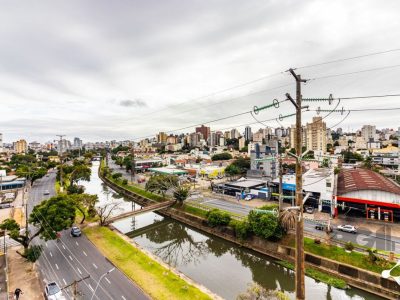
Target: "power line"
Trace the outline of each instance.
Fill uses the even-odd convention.
[[[334,60],[308,65],[301,66],[294,69],[294,70],[301,69],[309,68],[319,66],[335,63],[351,60],[356,59],[367,57],[394,52],[400,51],[400,48],[394,48],[396,49],[391,49],[382,51],[369,53],[367,54],[350,57]]]
[[[332,78],[337,77],[351,75],[362,73],[375,71],[388,69],[400,67],[400,64],[396,65],[388,66],[374,68],[350,72],[337,74],[323,76],[311,78],[312,79],[308,79],[308,81],[312,81],[322,79]]]

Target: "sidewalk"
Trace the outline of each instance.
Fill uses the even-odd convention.
[[[13,299],[13,292],[16,288],[20,288],[24,293],[20,296],[20,300],[43,300],[43,286],[41,285],[35,269],[34,264],[28,262],[15,251],[18,249],[22,249],[22,247],[14,247],[8,250],[9,274],[9,283],[10,299]]]

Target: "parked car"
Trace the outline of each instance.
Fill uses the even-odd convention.
[[[314,212],[314,207],[310,206],[305,206],[304,209],[305,212],[311,214],[315,213]]]
[[[75,226],[71,228],[71,232],[70,233],[72,237],[77,237],[81,236],[81,232],[80,228],[79,228]]]
[[[45,195],[49,195],[49,193],[50,195],[49,190],[44,190],[43,194]]]
[[[332,232],[333,230],[331,226],[327,227],[329,226],[326,224],[316,224],[315,227],[315,229],[327,232]]]
[[[357,229],[352,225],[339,225],[337,228],[337,230],[341,231],[355,234],[357,233]]]
[[[251,194],[247,194],[244,199],[245,201],[249,201],[255,198],[255,196]]]
[[[47,284],[46,284],[44,292],[46,300],[66,300],[66,299],[57,283],[55,282],[51,282]]]

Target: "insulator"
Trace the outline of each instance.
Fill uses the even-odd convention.
[[[254,106],[253,108],[253,112],[257,115],[259,112],[259,110],[257,106]]]
[[[275,108],[279,108],[279,101],[276,99],[274,99],[273,102],[273,104]]]

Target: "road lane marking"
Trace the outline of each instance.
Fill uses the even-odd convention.
[[[105,279],[110,285],[111,283],[107,277],[105,277]]]
[[[83,253],[86,257],[87,255],[85,251],[84,250]]]
[[[59,270],[59,268],[57,264],[55,264],[57,270]]]
[[[62,244],[63,249],[65,250],[66,249],[64,245]]]
[[[93,266],[97,269],[98,268],[93,262]]]
[[[121,296],[123,300],[127,300],[123,295]]]
[[[51,250],[49,253],[52,258],[53,256]]]
[[[94,290],[90,284],[88,284],[89,287],[93,292]]]
[[[65,279],[63,278],[64,285],[67,285],[67,283]]]
[[[79,246],[78,242],[77,241],[75,242],[77,246]]]
[[[78,268],[77,269],[80,274],[82,274],[81,270]]]
[[[48,246],[47,242],[46,241],[45,244],[47,248]]]
[[[72,261],[73,260],[71,256],[69,255],[70,260]]]

